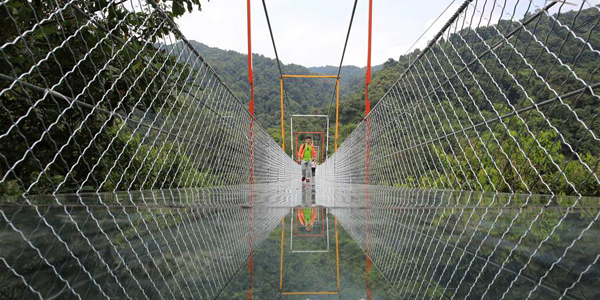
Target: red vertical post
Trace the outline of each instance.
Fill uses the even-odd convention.
[[[371,81],[371,55],[372,33],[372,0],[369,0],[369,5],[368,28],[368,48],[367,59],[366,74],[365,97],[365,112],[367,116],[370,112],[370,102],[368,93],[368,89]]]
[[[366,149],[365,158],[365,199],[366,237],[366,281],[367,299],[371,300],[370,277],[370,269],[371,265],[370,252],[371,247],[370,228],[370,212],[369,195],[370,173],[370,117],[371,105],[369,97],[369,87],[371,80],[371,55],[372,33],[372,0],[369,0],[368,33],[368,47],[366,71],[365,90],[365,124],[366,144],[365,151]]]
[[[250,151],[250,176],[249,180],[250,184],[250,213],[249,236],[249,259],[248,263],[249,275],[249,288],[247,292],[247,299],[251,300],[252,298],[254,272],[253,267],[253,233],[254,213],[253,209],[254,199],[254,193],[253,189],[254,179],[254,152],[253,133],[254,111],[254,87],[252,61],[251,40],[251,1],[247,0],[247,19],[248,41],[248,79],[250,86],[250,99],[249,103],[250,123],[249,129],[250,139],[249,145]]]
[[[252,62],[251,39],[251,9],[250,0],[247,0],[247,19],[248,41],[248,79],[250,86],[250,96],[249,109],[252,119],[254,118],[254,92],[253,71]]]
[[[366,139],[365,176],[365,182],[368,186],[369,182],[369,169],[370,135],[370,115],[371,105],[369,97],[369,87],[371,80],[371,55],[372,33],[372,0],[369,0],[368,32],[368,45],[366,73],[365,90],[365,103]]]

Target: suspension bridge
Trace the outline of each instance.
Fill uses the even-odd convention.
[[[334,82],[330,111],[320,117],[332,121],[322,131],[314,132],[320,164],[311,183],[301,181],[302,171],[295,155],[286,153],[285,122],[293,116],[288,102],[284,83],[295,76],[280,71],[281,141],[277,143],[254,116],[254,90],[249,7],[248,12],[248,72],[250,99],[239,99],[178,29],[174,19],[198,1],[0,1],[0,254],[0,299],[537,299],[599,299],[600,133],[600,6],[592,1],[523,1],[467,0],[454,7],[455,11],[423,49],[406,56],[406,66],[381,99],[369,99],[371,12],[369,8],[369,37],[364,119],[339,146],[339,74],[329,76]],[[293,130],[286,151],[298,151]]]

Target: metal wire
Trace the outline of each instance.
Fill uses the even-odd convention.
[[[249,112],[176,27],[163,1],[1,1],[0,11],[3,29],[0,40],[0,298],[77,299],[113,298],[140,299],[216,298],[285,215],[301,201],[300,169],[255,120],[251,123]],[[317,168],[315,203],[327,206],[402,298],[418,299],[433,298],[539,298],[598,299],[600,213],[599,144],[599,7],[585,1],[573,8],[565,2],[467,0],[410,65],[333,156]]]
[[[154,299],[214,298],[287,212],[301,198],[291,189],[299,184],[300,169],[270,137],[266,130],[254,122],[251,132],[249,112],[179,31],[165,10],[170,8],[152,1],[57,1],[43,2],[3,1],[0,5],[4,31],[0,43],[0,114],[2,125],[0,131],[0,226],[2,230],[0,298],[79,299],[111,298]]]
[[[282,79],[284,74],[283,74],[281,66],[281,62],[279,58],[274,37],[273,31],[271,25],[267,7],[265,2],[264,0],[262,1],[264,12],[265,12],[265,16],[269,30],[270,35],[274,51],[279,72],[281,80]],[[286,115],[285,116],[286,118],[293,114],[291,110],[291,106],[289,102],[289,97],[287,91],[285,87],[285,81],[282,80],[281,85],[282,83],[282,88],[284,92],[285,99],[285,103],[288,109],[284,110],[286,111]]]
[[[366,118],[317,172],[317,199],[320,204],[335,207],[332,211],[403,298],[417,299],[440,298],[496,298],[593,299],[599,293],[593,282],[600,271],[597,264],[600,249],[592,238],[598,234],[599,202],[598,108],[590,104],[598,102],[598,45],[592,37],[598,37],[598,6],[585,2],[575,8],[559,1],[465,1],[430,44],[406,69]]]

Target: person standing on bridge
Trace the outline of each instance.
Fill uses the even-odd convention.
[[[310,182],[310,178],[312,174],[311,163],[316,158],[316,154],[312,140],[310,136],[307,136],[305,142],[305,143],[301,145],[297,155],[298,162],[301,163],[302,175],[302,181]]]

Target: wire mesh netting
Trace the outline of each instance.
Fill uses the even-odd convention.
[[[377,268],[401,298],[548,299],[600,299],[598,286],[600,247],[596,240],[600,232],[599,128],[600,8],[596,2],[466,0],[424,50],[405,56],[404,72],[329,160],[318,166],[316,180],[301,187],[299,166],[286,155],[185,38],[173,21],[174,4],[154,1],[7,1],[0,1],[0,165],[0,299],[91,299],[100,298],[155,299],[214,298],[238,275],[254,252],[292,210],[304,201],[336,216],[348,233]],[[242,290],[242,298],[251,295],[253,271],[248,271],[250,291]],[[321,247],[330,249],[329,235],[323,233]],[[352,258],[365,256],[361,253],[340,251]],[[332,218],[326,212],[316,222]],[[319,230],[328,234],[327,224]]]
[[[105,298],[150,299],[214,298],[287,212],[280,207],[297,203],[295,193],[283,191],[295,185],[288,181],[301,175],[299,168],[279,147],[177,29],[167,6],[150,1],[4,1],[0,2],[0,17],[3,29],[0,35],[0,197],[0,226],[2,233],[0,252],[0,298],[86,299]]]
[[[404,298],[543,299],[596,299],[600,294],[595,284],[600,273],[598,263],[600,247],[594,240],[599,232],[600,201],[599,140],[599,37],[600,7],[589,1],[579,1],[575,4],[552,1],[465,1],[451,19],[425,49],[405,58],[410,61],[400,77],[342,145],[317,172],[317,197],[319,204],[338,208],[330,210]]]
[[[2,3],[2,12],[11,27],[2,46],[2,129],[2,181],[4,194],[29,194],[86,191],[116,191],[136,189],[177,188],[242,184],[249,183],[251,118],[243,105],[181,35],[167,15],[152,5],[114,2],[65,3],[61,6],[53,2],[38,5],[11,1]],[[252,129],[254,148],[254,183],[289,179],[291,164],[262,127],[255,125]],[[37,18],[38,22],[24,22],[21,14]]]

